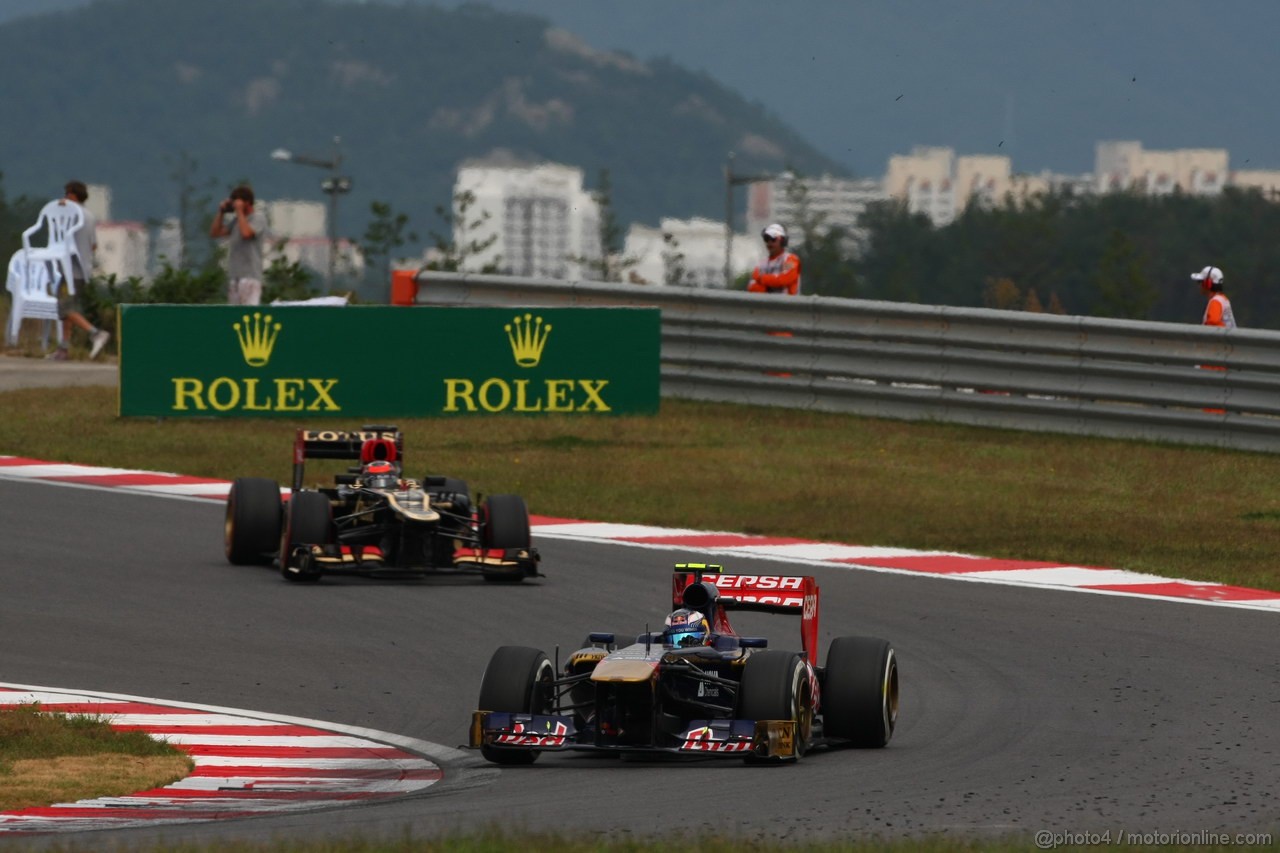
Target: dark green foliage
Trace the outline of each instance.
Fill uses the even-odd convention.
[[[1144,263],[1132,241],[1126,233],[1117,229],[1108,236],[1095,278],[1099,299],[1095,313],[1100,316],[1130,319],[1144,319],[1157,298],[1156,290],[1144,275]]]
[[[664,232],[662,236],[664,247],[661,255],[663,263],[664,274],[663,283],[674,286],[691,286],[690,274],[686,264],[686,256],[680,249],[679,241],[673,234]]]
[[[394,211],[390,203],[375,201],[370,204],[371,220],[367,226],[360,246],[366,261],[365,281],[385,285],[390,279],[390,265],[392,254],[396,249],[418,240],[415,232],[406,232],[409,220],[408,214]]]
[[[599,208],[598,233],[601,254],[597,257],[583,257],[573,259],[583,264],[588,273],[587,277],[608,282],[618,282],[622,280],[624,271],[638,264],[638,258],[621,256],[626,231],[619,222],[614,209],[611,172],[607,169],[601,169],[598,175],[598,185],[592,196]]]
[[[856,264],[848,252],[853,240],[846,230],[841,228],[834,228],[806,237],[803,247],[798,253],[802,262],[802,293],[819,293],[847,298],[884,298],[862,288]]]
[[[45,201],[52,200],[53,196],[43,201],[23,196],[8,198],[5,193],[3,172],[0,172],[0,262],[7,266],[9,259],[22,245],[21,235],[24,230],[34,224]]]
[[[304,300],[317,295],[317,290],[313,285],[315,274],[309,269],[296,262],[290,263],[278,255],[264,271],[262,302],[266,304],[276,300]]]
[[[1188,275],[1211,263],[1226,273],[1226,290],[1241,326],[1280,329],[1280,242],[1280,206],[1255,191],[1228,190],[1221,195],[1209,197],[1176,194],[1159,197],[1122,193],[1077,198],[1062,194],[1043,195],[1018,206],[1011,201],[994,208],[970,206],[952,224],[935,229],[923,215],[910,215],[900,203],[885,203],[871,207],[860,222],[867,231],[867,251],[852,264],[858,276],[860,297],[965,307],[1030,305],[1071,314],[1198,323],[1205,299]],[[804,256],[806,291],[845,296],[832,283],[810,276],[810,257]]]
[[[118,316],[117,307],[121,304],[225,304],[227,283],[225,272],[219,267],[210,263],[196,270],[182,270],[166,265],[149,285],[144,285],[136,276],[122,281],[115,276],[95,277],[81,288],[80,297],[86,318],[95,325],[111,332],[118,339]],[[263,289],[269,292],[270,287],[268,283]],[[264,292],[264,301],[270,300]]]

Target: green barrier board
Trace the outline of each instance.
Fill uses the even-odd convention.
[[[327,306],[125,305],[120,308],[120,415],[128,416],[189,417],[254,417],[349,416],[359,419],[496,414],[653,414],[659,407],[660,310],[655,308],[546,308]]]

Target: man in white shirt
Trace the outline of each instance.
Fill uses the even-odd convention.
[[[77,326],[90,334],[90,359],[97,358],[111,337],[110,333],[95,326],[85,317],[79,297],[92,274],[94,252],[96,248],[96,219],[84,205],[88,198],[87,186],[79,180],[71,180],[64,186],[65,198],[81,207],[84,215],[83,225],[73,234],[78,251],[72,261],[74,281],[70,283],[60,282],[57,292],[58,316],[62,322],[62,339],[54,353],[46,357],[55,360],[68,360],[72,326]]]

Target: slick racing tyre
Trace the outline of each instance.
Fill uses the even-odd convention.
[[[263,478],[237,478],[232,484],[227,500],[224,528],[225,553],[229,562],[236,565],[268,564],[280,543],[282,516],[282,505],[279,486],[276,481]]]
[[[300,546],[331,544],[334,540],[331,502],[325,494],[312,491],[300,491],[293,494],[288,504],[285,525],[281,540],[279,560],[282,574],[286,580],[307,582],[319,580],[320,575],[309,554],[295,556],[294,551]]]
[[[529,549],[531,545],[530,525],[527,507],[522,497],[515,495],[499,495],[488,496],[480,510],[480,535],[482,547],[486,549]],[[524,570],[506,571],[487,571],[482,575],[486,581],[516,583],[524,580],[525,574]]]
[[[828,653],[822,692],[824,734],[829,737],[847,739],[857,748],[878,748],[886,746],[895,730],[899,703],[899,678],[895,652],[888,642],[879,638],[846,636],[833,639]]]
[[[778,650],[767,650],[754,653],[747,661],[740,682],[737,717],[741,719],[762,720],[793,720],[796,724],[795,746],[797,758],[804,756],[811,739],[814,714],[814,698],[808,669],[802,656],[797,653]]]
[[[481,536],[484,548],[505,549],[528,549],[531,545],[530,525],[527,507],[523,499],[517,495],[492,495],[487,498],[482,509],[481,518],[483,525]]]
[[[548,714],[551,710],[553,671],[550,661],[542,651],[530,647],[504,646],[496,650],[484,672],[479,699],[479,710],[518,713]],[[492,747],[481,746],[482,755],[491,762],[509,765],[521,765],[533,763],[539,754],[531,749]]]

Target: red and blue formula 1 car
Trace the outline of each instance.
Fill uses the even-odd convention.
[[[293,481],[287,504],[276,481],[263,478],[239,478],[233,482],[226,505],[224,537],[226,557],[233,564],[274,563],[289,581],[316,581],[324,574],[404,575],[443,571],[473,571],[488,581],[519,581],[537,575],[538,553],[532,546],[528,511],[524,500],[516,495],[491,495],[475,509],[465,480],[433,475],[417,480],[403,477],[403,436],[395,426],[370,425],[354,431],[297,430],[293,452]],[[314,459],[358,460],[360,464],[334,477],[334,487],[304,488],[305,460]]]
[[[832,640],[824,665],[817,661],[819,589],[813,576],[727,575],[719,566],[685,562],[674,567],[672,612],[663,631],[636,635],[593,633],[561,664],[534,647],[504,646],[495,651],[482,678],[478,710],[473,713],[469,742],[487,759],[498,764],[530,764],[543,752],[577,750],[796,760],[813,747],[844,744],[870,748],[885,747],[894,732],[898,713],[899,681],[896,653],[886,640],[846,635]],[[730,610],[748,610],[795,615],[801,619],[801,651],[772,649],[765,638],[738,636],[727,619]]]

